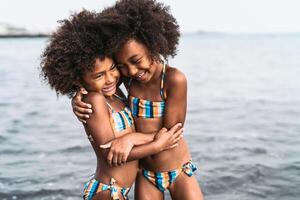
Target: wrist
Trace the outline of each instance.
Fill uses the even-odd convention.
[[[134,147],[135,145],[134,137],[133,134],[126,134],[120,138],[121,144],[128,146],[130,146]]]
[[[126,134],[125,137],[129,144],[133,145],[131,146],[136,146],[137,144],[135,137],[135,135],[133,134]]]
[[[153,143],[155,152],[159,152],[163,151],[163,147],[161,143],[160,144],[159,140],[154,140]]]

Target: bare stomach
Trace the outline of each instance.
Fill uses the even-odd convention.
[[[95,177],[99,181],[109,185],[111,177],[112,178],[116,179],[116,184],[121,187],[131,187],[136,177],[138,169],[138,162],[136,161],[127,162],[127,163],[121,166],[117,167],[111,167],[109,166],[105,163],[101,161],[100,162],[98,161]]]
[[[131,187],[133,183],[135,180],[138,170],[138,161],[131,161],[126,163],[121,166],[116,167],[112,166],[109,166],[106,161],[106,160],[101,157],[98,157],[97,161],[97,165],[96,172],[94,178],[103,183],[109,185],[111,177],[112,178],[116,179],[116,184],[121,187]]]
[[[172,149],[160,152],[160,153],[152,155],[153,156],[146,157],[140,160],[141,167],[152,171],[168,171],[180,167],[185,163],[191,159],[190,153],[188,149],[188,145],[184,139],[181,139],[178,144],[178,146]],[[143,118],[136,118],[134,119],[135,121],[136,129],[138,132],[147,133],[158,132],[162,127],[162,119],[160,118],[145,119]]]
[[[93,147],[97,157],[97,165],[96,172],[94,178],[103,183],[109,185],[111,177],[112,178],[116,179],[116,184],[121,187],[131,187],[133,183],[135,180],[138,170],[138,160],[127,162],[121,166],[116,167],[108,165],[106,158],[103,157],[100,152],[98,147],[94,144],[92,144]],[[129,134],[135,131],[133,128],[129,128],[121,132],[116,133],[116,137],[121,137],[122,135]]]

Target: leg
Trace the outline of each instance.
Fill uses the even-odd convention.
[[[173,200],[204,200],[203,194],[197,181],[195,175],[191,176],[192,177],[187,176],[183,171],[176,179],[175,182],[170,185],[169,189],[171,196]]]
[[[161,192],[150,182],[139,172],[136,179],[135,186],[135,200],[163,200],[164,198],[164,194]]]
[[[110,195],[110,191],[103,191],[101,192],[100,192],[96,194],[93,196],[92,200],[99,200],[97,199],[110,200],[111,199]]]

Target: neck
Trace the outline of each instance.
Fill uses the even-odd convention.
[[[156,80],[160,79],[163,68],[163,63],[159,62],[156,62],[153,64],[157,65],[156,70],[151,79],[150,82],[152,81],[156,81]]]

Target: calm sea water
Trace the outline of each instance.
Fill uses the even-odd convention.
[[[188,110],[185,133],[193,158],[199,169],[196,175],[207,200],[253,200],[262,199],[271,200],[275,199],[296,200],[300,198],[300,81],[300,35],[185,35],[181,40],[177,57],[168,62],[185,72],[189,82]],[[83,184],[93,174],[95,167],[95,157],[81,125],[72,113],[70,100],[64,97],[57,98],[55,93],[42,83],[39,74],[39,56],[45,46],[46,39],[0,39],[0,194],[0,199],[48,200],[57,199],[81,199]]]

